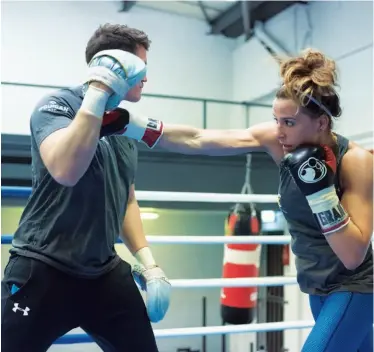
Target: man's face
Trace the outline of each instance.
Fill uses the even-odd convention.
[[[138,102],[141,98],[142,93],[142,89],[144,85],[145,82],[147,82],[147,77],[145,76],[141,81],[128,92],[125,98],[125,100],[129,101],[130,102]],[[146,49],[142,46],[139,46],[136,51],[135,54],[136,55],[140,58],[147,64],[147,53]]]

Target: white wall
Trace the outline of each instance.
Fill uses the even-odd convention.
[[[359,2],[340,1],[322,2],[316,1],[306,5],[298,4],[279,14],[265,24],[264,28],[266,33],[289,54],[297,54],[305,47],[313,47],[323,51],[329,56],[336,60],[340,76],[340,94],[342,102],[343,114],[336,126],[336,131],[349,136],[359,134],[363,132],[373,131],[373,38],[373,3],[365,1]],[[260,98],[269,94],[278,86],[279,82],[278,66],[265,50],[256,37],[245,43],[241,37],[237,42],[237,47],[233,54],[234,69],[233,74],[233,100],[251,100]],[[266,120],[272,117],[265,112],[251,119],[251,124]]]
[[[2,80],[55,85],[78,85],[85,75],[84,49],[88,38],[100,23],[109,22],[127,23],[131,26],[139,26],[149,34],[153,42],[149,56],[149,80],[143,92],[207,98],[248,101],[269,95],[279,84],[278,66],[256,37],[245,43],[242,38],[235,42],[218,36],[207,36],[208,27],[201,21],[134,7],[130,13],[118,13],[119,2],[53,2],[53,7],[47,2],[12,2],[2,2]],[[336,127],[339,132],[351,135],[373,130],[372,83],[373,76],[372,59],[373,32],[372,21],[372,2],[356,2],[334,1],[330,2],[312,2],[308,5],[295,5],[272,19],[265,24],[265,31],[282,47],[291,54],[297,53],[303,48],[310,46],[323,50],[337,61],[341,75],[341,91],[344,113]],[[29,134],[28,117],[37,100],[49,90],[2,86],[2,133]],[[145,97],[140,103],[133,105],[133,109],[170,121],[187,123],[202,127],[203,105],[197,102],[166,100]],[[207,106],[208,128],[247,128],[245,108],[212,103]],[[265,120],[271,117],[269,108],[250,108],[250,125]],[[13,107],[17,105],[17,116],[14,116]],[[267,98],[264,103],[272,103]],[[335,35],[344,32],[342,36]]]
[[[118,13],[120,2],[104,1],[62,2],[54,1],[52,6],[50,2],[2,2],[2,46],[1,55],[2,81],[6,81],[52,85],[78,85],[85,76],[85,49],[88,39],[99,25],[107,22],[114,23],[121,23],[140,28],[147,32],[152,42],[149,58],[149,68],[148,81],[143,92],[171,95],[230,100],[232,91],[231,78],[232,74],[231,53],[234,42],[221,37],[206,35],[208,29],[207,25],[200,21],[149,10],[133,8],[130,13]],[[2,133],[29,134],[29,115],[38,99],[50,90],[45,90],[2,85]],[[203,109],[202,104],[195,102],[145,98],[133,108],[168,121],[187,122],[196,126],[202,126]],[[226,117],[228,109],[214,104],[208,106],[209,127],[226,127],[228,123]],[[13,113],[17,106],[17,114]]]

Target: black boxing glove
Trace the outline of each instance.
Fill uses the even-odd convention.
[[[100,138],[105,136],[116,135],[122,135],[126,130],[126,126],[128,125],[130,118],[129,112],[125,109],[119,108],[104,113],[103,120],[100,132]]]
[[[126,108],[119,107],[114,110],[104,113],[103,121],[100,133],[100,137],[114,135],[121,135],[141,142],[151,149],[157,144],[163,133],[163,125],[162,121],[131,113]]]
[[[349,216],[341,205],[335,189],[334,182],[337,165],[336,158],[331,148],[324,146],[302,146],[285,155],[282,162],[289,172],[302,193],[304,194],[323,234],[327,235],[339,230],[348,224],[350,220]]]

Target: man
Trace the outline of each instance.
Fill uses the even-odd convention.
[[[2,285],[2,350],[6,352],[46,351],[56,339],[76,327],[80,327],[93,337],[104,351],[137,351],[154,352],[158,351],[150,321],[157,322],[163,318],[169,306],[170,286],[165,274],[157,265],[148,246],[142,226],[138,204],[135,197],[135,177],[137,166],[137,149],[133,141],[123,137],[106,136],[103,127],[111,120],[107,113],[116,108],[121,100],[139,102],[146,77],[147,50],[151,44],[145,32],[125,26],[105,24],[97,29],[87,44],[86,55],[88,74],[83,86],[56,91],[44,97],[37,105],[31,117],[32,193],[26,205],[13,239],[10,259],[5,269]],[[119,257],[113,248],[119,235],[141,265],[135,267],[132,274],[131,266]],[[147,292],[147,309],[132,275]]]

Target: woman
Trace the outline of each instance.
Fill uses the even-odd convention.
[[[255,125],[245,130],[203,130],[184,126],[167,124],[126,112],[127,128],[124,135],[141,141],[152,147],[156,144],[171,151],[185,154],[230,155],[265,150],[280,168],[279,205],[287,221],[292,240],[292,249],[296,257],[297,278],[301,291],[309,295],[311,311],[316,322],[303,348],[303,352],[316,352],[329,351],[336,352],[373,352],[373,256],[371,244],[373,229],[373,157],[370,153],[344,137],[332,131],[333,120],[341,115],[340,101],[335,89],[337,76],[334,62],[316,50],[307,50],[298,57],[288,59],[281,63],[280,71],[283,83],[276,95],[273,106],[274,121]]]

